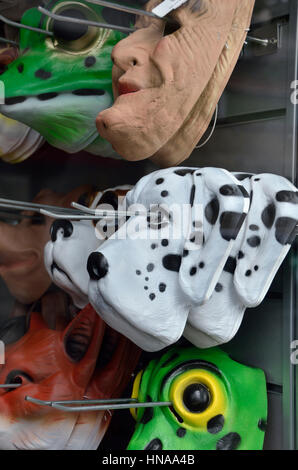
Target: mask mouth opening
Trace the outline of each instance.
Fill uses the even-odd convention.
[[[114,330],[106,325],[104,336],[101,347],[96,365],[97,373],[101,369],[105,368],[113,359],[117,349],[119,342],[120,334]]]

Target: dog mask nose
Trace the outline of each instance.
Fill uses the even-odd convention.
[[[72,223],[68,220],[61,219],[63,220],[55,220],[52,225],[50,231],[51,239],[54,243],[55,242],[57,238],[57,233],[59,229],[63,229],[63,236],[64,238],[68,238],[72,235],[73,231],[73,227]]]
[[[102,253],[98,252],[94,252],[92,253],[91,253],[88,259],[87,265],[87,269],[91,280],[99,280],[105,276],[108,272],[109,265],[105,257]]]

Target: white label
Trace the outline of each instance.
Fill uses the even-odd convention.
[[[189,0],[165,0],[157,6],[151,12],[162,18],[165,16],[170,12],[178,8],[182,5],[188,1]]]

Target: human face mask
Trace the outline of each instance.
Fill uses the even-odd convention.
[[[11,294],[21,303],[28,304],[40,298],[50,286],[51,280],[44,266],[44,248],[50,237],[50,229],[53,219],[42,215],[38,213],[28,210],[16,215],[11,214],[13,224],[8,222],[3,214],[3,221],[0,221],[0,276],[5,283]],[[33,204],[49,205],[50,204],[60,207],[69,207],[72,201],[76,201],[87,191],[91,192],[92,187],[88,185],[83,185],[65,193],[58,193],[48,189],[44,189],[39,192],[33,200]]]
[[[128,160],[138,160],[150,158],[162,166],[168,166],[179,163],[188,157],[208,127],[218,101],[231,74],[242,48],[251,19],[254,0],[232,0],[226,3],[219,0],[189,0],[186,4],[171,13],[172,22],[141,16],[136,23],[137,30],[117,44],[112,51],[113,69],[113,90],[115,101],[113,106],[99,113],[97,120],[97,127],[100,135],[109,141],[116,152]],[[160,2],[153,0],[146,5],[146,9],[150,10]]]

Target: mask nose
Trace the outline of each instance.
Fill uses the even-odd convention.
[[[122,48],[117,49],[114,46],[112,58],[114,66],[117,66],[121,71],[125,72],[130,68],[135,66],[138,64],[138,60],[135,54]]]
[[[99,280],[105,276],[108,272],[109,265],[105,257],[102,253],[98,252],[94,252],[92,253],[91,253],[88,259],[87,265],[87,269],[91,280]]]
[[[62,229],[64,238],[70,238],[73,232],[73,227],[72,223],[68,220],[61,219],[59,220],[55,220],[52,225],[50,230],[50,234],[52,242],[55,242],[57,239],[57,234],[58,230]]]

